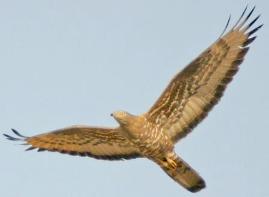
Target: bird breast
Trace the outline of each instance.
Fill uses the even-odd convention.
[[[169,151],[173,150],[173,145],[172,143],[167,136],[163,131],[163,129],[147,121],[143,118],[144,119],[137,119],[134,121],[124,129],[126,133],[125,134],[130,141],[137,147],[144,156],[149,158],[153,158],[159,155],[161,155]]]

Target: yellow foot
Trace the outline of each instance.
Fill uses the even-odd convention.
[[[177,167],[177,164],[174,160],[167,158],[166,158],[169,165],[170,166],[174,169],[178,168]]]

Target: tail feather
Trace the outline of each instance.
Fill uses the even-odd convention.
[[[205,181],[202,178],[197,172],[188,165],[185,161],[178,157],[174,158],[173,157],[172,163],[173,163],[177,164],[175,166],[171,165],[170,165],[169,161],[163,161],[160,163],[159,164],[164,171],[174,180],[185,188],[191,192],[197,192],[206,187]]]

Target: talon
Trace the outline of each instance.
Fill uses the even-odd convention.
[[[177,168],[177,164],[174,160],[167,158],[167,161],[172,168],[175,169]]]

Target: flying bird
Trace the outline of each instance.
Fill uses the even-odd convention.
[[[12,129],[16,137],[10,135],[4,134],[7,139],[17,141],[24,141],[25,144],[30,146],[27,150],[37,149],[39,151],[50,151],[64,153],[72,155],[89,156],[97,159],[112,160],[117,160],[139,158],[147,158],[151,160],[161,167],[170,177],[189,191],[194,192],[200,191],[206,186],[205,182],[199,174],[175,152],[175,144],[189,133],[197,124],[203,120],[211,109],[215,106],[222,96],[226,87],[238,70],[240,65],[249,49],[249,44],[255,40],[254,33],[262,27],[263,25],[253,26],[260,16],[259,15],[249,22],[255,8],[248,11],[247,6],[238,20],[232,28],[227,32],[230,17],[222,34],[217,40],[174,77],[156,102],[147,112],[140,115],[134,115],[124,111],[116,111],[110,115],[119,123],[119,127],[113,128],[82,126],[73,126],[53,131],[30,137],[23,136],[17,131]]]

